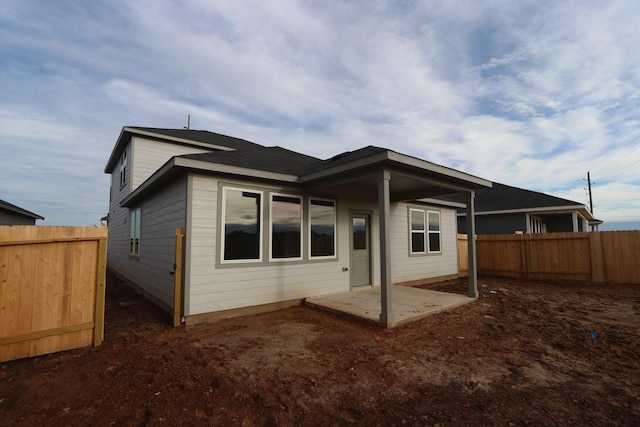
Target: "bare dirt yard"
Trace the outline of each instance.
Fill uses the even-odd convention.
[[[107,288],[106,331],[104,345],[0,364],[0,426],[190,426],[229,425],[248,426],[281,425],[289,426],[348,425],[387,426],[414,425],[438,426],[465,425],[544,426],[571,425],[583,426],[640,425],[640,286],[543,283],[491,278],[480,279],[480,298],[473,303],[389,331],[301,306],[275,312],[190,327],[171,328],[168,317],[110,275]],[[466,285],[463,280],[430,285],[431,289],[465,293]]]

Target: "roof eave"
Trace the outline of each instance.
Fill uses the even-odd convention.
[[[316,181],[336,175],[353,171],[357,169],[364,168],[378,164],[386,163],[408,167],[415,168],[438,175],[445,176],[464,183],[472,189],[488,188],[492,187],[492,182],[472,175],[426,161],[389,150],[386,150],[354,161],[307,174],[300,177],[300,183],[307,183]]]
[[[244,178],[292,183],[297,183],[298,177],[294,175],[284,174],[234,166],[191,159],[177,156],[172,158],[168,161],[122,201],[120,205],[124,207],[128,207],[134,205],[144,198],[160,181],[171,173],[182,171],[187,171],[228,175],[240,176]]]
[[[133,136],[139,136],[159,139],[170,142],[220,151],[234,151],[234,149],[226,146],[204,142],[158,133],[148,130],[125,126],[122,130],[118,138],[113,150],[105,167],[104,173],[111,173],[115,168],[125,146]]]
[[[566,206],[554,206],[544,207],[524,208],[488,211],[475,211],[475,216],[520,213],[527,213],[534,214],[539,213],[544,214],[557,213],[569,211],[579,211],[585,218],[589,220],[593,219],[593,216],[585,205],[568,205]],[[460,212],[457,216],[466,216],[466,212]]]

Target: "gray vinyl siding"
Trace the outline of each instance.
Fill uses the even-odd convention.
[[[476,230],[476,234],[512,234],[518,231],[527,232],[526,213],[514,213],[512,214],[480,215],[475,215]],[[459,233],[463,234],[467,234],[466,227],[466,216],[459,216],[457,220]]]
[[[130,227],[130,208],[121,208],[120,204],[131,192],[131,181],[134,159],[128,151],[129,166],[127,170],[126,185],[120,189],[119,166],[111,173],[111,187],[109,217],[108,267],[126,279],[150,294],[169,308],[173,306],[173,276],[168,274],[173,268],[175,245],[175,228],[185,227],[186,203],[186,177],[175,180],[160,191],[147,199],[140,205],[141,213],[140,254],[136,256],[129,255]],[[130,150],[131,144],[125,149]]]
[[[402,203],[398,203],[391,206],[391,247],[392,265],[391,270],[393,283],[400,283],[409,281],[453,275],[458,273],[458,263],[456,217],[456,210],[441,207]],[[427,211],[435,211],[440,212],[441,233],[441,253],[409,256],[410,249],[409,238],[409,222],[408,211],[409,207]]]
[[[173,296],[174,278],[171,274],[175,260],[175,241],[176,229],[185,227],[186,199],[186,177],[182,177],[169,184],[161,191],[148,198],[140,205],[141,211],[140,250],[139,256],[129,256],[129,267],[127,273],[131,281],[169,307],[173,307]]]
[[[544,215],[540,215],[543,221],[546,225],[546,230],[548,233],[557,232],[573,232],[573,218],[571,213],[566,214]]]
[[[186,177],[182,177],[169,184],[161,191],[148,198],[140,205],[136,206],[141,208],[140,248],[138,256],[129,254],[130,225],[130,212],[128,208],[118,208],[119,214],[115,220],[109,220],[109,254],[108,263],[109,267],[159,301],[167,308],[173,307],[173,276],[169,274],[173,269],[175,254],[175,235],[176,229],[185,227],[186,197]]]
[[[0,209],[0,225],[35,225],[36,219],[34,218],[23,215],[13,212]]]
[[[188,252],[187,267],[185,309],[186,315],[193,315],[302,298],[324,294],[349,291],[349,273],[342,271],[342,266],[349,266],[348,235],[347,224],[342,220],[338,227],[338,258],[330,260],[318,260],[307,262],[266,262],[259,265],[244,266],[240,265],[227,266],[216,269],[218,210],[218,181],[213,177],[194,176],[192,184],[192,208],[187,239]],[[240,182],[224,181],[234,186],[254,189],[255,185]],[[271,187],[265,189],[281,192],[300,193],[294,189]],[[338,217],[343,218],[348,211],[338,202]],[[308,235],[303,232],[304,246]]]
[[[203,153],[213,151],[200,148],[192,147],[184,145],[152,140],[134,136],[131,142],[131,160],[132,184],[131,191],[134,190],[170,159],[175,156],[182,155]]]
[[[126,171],[126,185],[120,188],[119,158],[118,164],[111,174],[110,198],[108,218],[108,247],[107,264],[109,268],[126,278],[129,265],[129,235],[130,231],[129,216],[129,210],[119,206],[123,199],[130,194],[130,175],[131,169],[129,166]],[[130,144],[126,148],[130,166],[131,163],[130,152]]]
[[[213,177],[192,175],[190,187],[190,209],[187,231],[185,278],[185,315],[191,315],[233,309],[339,292],[346,292],[351,289],[349,272],[342,269],[350,267],[350,212],[370,213],[371,217],[371,260],[373,286],[380,286],[379,216],[377,210],[377,196],[373,193],[368,195],[344,189],[338,194],[311,195],[335,200],[337,204],[337,258],[329,260],[309,260],[307,255],[304,261],[288,262],[265,262],[249,265],[220,266],[217,262],[218,217],[219,187],[219,181]],[[442,235],[442,253],[420,257],[409,257],[407,204],[402,203],[392,206],[392,281],[400,282],[457,273],[457,246],[455,224],[455,211],[451,209],[429,208],[441,212]],[[225,180],[224,183],[234,187],[263,190],[265,199],[270,191],[299,194],[298,190]],[[308,230],[306,213],[303,228],[303,246],[307,248]],[[304,198],[306,204],[310,195],[306,194]],[[268,259],[268,254],[263,254],[263,259]],[[263,221],[263,228],[269,226]],[[264,208],[269,207],[263,201]]]

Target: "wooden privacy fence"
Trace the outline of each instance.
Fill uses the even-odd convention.
[[[107,227],[0,226],[0,362],[92,345],[100,345],[104,335],[104,313],[107,231]]]
[[[567,280],[605,283],[640,284],[640,231],[610,231],[604,232],[560,233],[509,235],[476,235],[478,273],[482,274],[533,279]],[[466,257],[467,235],[458,235],[458,243],[461,275],[468,274],[468,261]]]

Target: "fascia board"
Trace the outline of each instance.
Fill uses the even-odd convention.
[[[138,129],[126,127],[125,129],[132,134],[157,138],[169,141],[177,142],[181,144],[209,148],[216,150],[223,151],[234,151],[234,149],[226,146],[217,145],[200,141],[196,141],[189,139],[172,136],[145,130]]]
[[[325,169],[301,176],[299,182],[301,183],[305,183],[326,178],[343,173],[349,172],[355,169],[365,167],[388,160],[388,152],[382,152],[370,156],[347,163]]]
[[[304,183],[329,177],[336,174],[345,173],[360,168],[369,166],[387,161],[402,165],[416,168],[433,173],[442,175],[471,184],[480,188],[486,187],[488,188],[492,187],[492,182],[472,175],[409,156],[387,150],[387,151],[379,153],[341,165],[305,175],[301,177],[300,182]]]
[[[174,142],[183,145],[195,146],[213,150],[226,151],[234,151],[234,149],[229,147],[218,145],[182,138],[175,137],[153,132],[124,126],[113,149],[105,168],[104,173],[111,173],[115,167],[124,148],[125,140],[128,142],[129,139],[134,136],[149,137],[159,139],[170,142]]]
[[[124,207],[128,207],[132,201],[136,200],[139,196],[145,192],[155,184],[161,178],[175,167],[175,157],[169,160],[161,167],[157,170],[148,178],[131,193],[127,197],[121,201],[120,206]]]
[[[502,214],[523,213],[528,213],[532,214],[539,213],[549,213],[565,211],[578,211],[584,214],[589,212],[585,205],[573,205],[571,206],[555,206],[549,207],[527,208],[504,210],[485,211],[481,212],[476,211],[475,216],[490,215]],[[459,216],[466,216],[466,212],[456,214]],[[593,216],[589,213],[588,215],[583,215],[588,218]]]
[[[443,199],[426,198],[423,198],[415,200],[415,202],[433,205],[446,206],[446,207],[459,208],[465,208],[466,204],[451,201],[441,200]]]
[[[406,165],[453,178],[459,180],[474,184],[480,187],[490,188],[493,186],[491,181],[486,180],[460,171],[410,156],[391,151],[389,151],[389,160]]]
[[[199,160],[177,157],[175,159],[175,166],[196,170],[210,172],[216,172],[226,174],[230,174],[242,176],[249,178],[255,178],[279,181],[294,183],[298,183],[298,176],[294,175],[278,173],[272,172],[217,163],[207,162]]]
[[[110,155],[104,170],[105,173],[111,173],[113,170],[117,162],[119,157],[122,150],[121,146],[124,135],[126,131],[127,127],[123,127]]]
[[[35,219],[39,219],[44,220],[44,217],[41,216],[27,210],[11,204],[7,202],[4,202],[7,204],[2,204],[2,206],[0,206],[0,209],[3,209],[13,213],[28,217]]]
[[[270,172],[215,163],[207,162],[179,157],[173,157],[168,161],[121,202],[121,206],[126,207],[133,201],[137,199],[144,193],[154,186],[154,184],[164,176],[174,170],[183,169],[192,171],[211,172],[236,175],[250,179],[261,179],[293,183],[297,183],[297,176]]]

